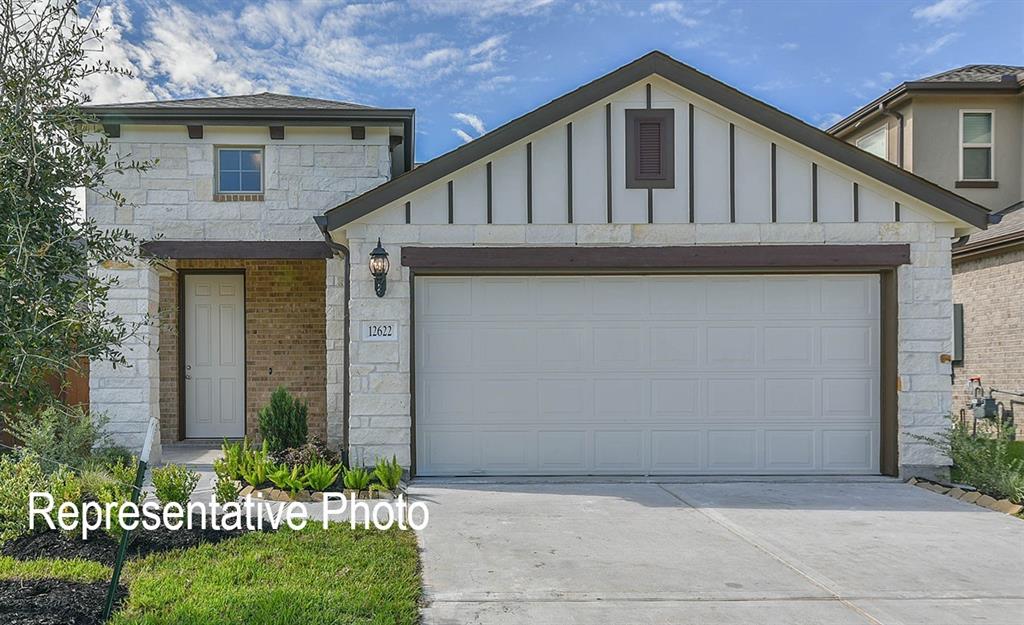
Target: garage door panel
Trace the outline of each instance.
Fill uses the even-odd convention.
[[[614,474],[730,473],[742,474],[877,473],[880,413],[878,276],[650,276],[418,277],[416,290],[417,470],[421,475]],[[837,314],[823,312],[836,297],[854,309]],[[457,307],[436,300],[446,293],[457,299]],[[468,312],[464,309],[466,293],[472,294]]]

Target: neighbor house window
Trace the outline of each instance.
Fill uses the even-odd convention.
[[[263,150],[259,148],[217,148],[217,192],[221,194],[259,194],[263,192]]]
[[[992,111],[960,111],[960,180],[993,180],[993,136],[994,116]]]
[[[626,121],[626,188],[674,188],[674,109],[631,109],[625,111]]]
[[[878,157],[888,159],[887,142],[887,127],[883,126],[867,134],[856,141],[856,145],[863,150]]]

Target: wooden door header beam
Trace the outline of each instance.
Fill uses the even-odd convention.
[[[653,270],[822,269],[868,269],[891,268],[910,262],[910,247],[906,244],[871,244],[867,245],[754,245],[720,246],[630,247],[528,247],[506,248],[480,247],[403,247],[401,257],[402,265],[418,270],[472,271],[477,270],[558,270],[577,269],[585,271],[598,270]]]

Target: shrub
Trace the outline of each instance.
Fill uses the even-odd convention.
[[[242,479],[242,469],[246,455],[249,451],[248,439],[244,439],[240,442],[230,442],[225,439],[222,444],[223,459],[226,475],[236,480]]]
[[[181,465],[170,464],[156,468],[152,471],[152,479],[157,499],[164,505],[171,502],[176,502],[184,506],[188,504],[190,498],[200,479],[200,474]]]
[[[391,459],[393,460],[389,461],[383,458],[379,458],[374,469],[374,475],[378,480],[380,489],[394,492],[397,488],[403,475],[403,470],[397,461],[396,455]]]
[[[310,441],[300,447],[288,448],[272,454],[273,459],[279,464],[283,463],[293,467],[299,465],[307,465],[318,460],[322,460],[330,464],[336,464],[340,462],[339,454],[325,445],[322,441],[315,437],[310,437]]]
[[[304,485],[302,477],[302,467],[298,466],[291,468],[285,465],[280,465],[268,474],[268,478],[277,488],[289,491],[293,493],[297,492],[302,489]]]
[[[324,491],[331,487],[337,480],[342,470],[342,464],[331,464],[323,460],[315,460],[306,467],[303,477],[303,481],[310,490],[319,491]]]
[[[260,449],[247,449],[243,454],[241,460],[240,474],[243,480],[250,485],[254,487],[259,487],[267,481],[268,473],[274,468],[268,454],[268,443],[265,441]]]
[[[49,485],[47,490],[54,497],[54,511],[58,510],[63,503],[70,502],[80,506],[83,500],[82,482],[76,473],[66,468],[62,467],[49,475]],[[72,535],[76,534],[77,530],[61,530],[64,534]]]
[[[138,459],[133,456],[127,461],[120,459],[109,467],[110,480],[97,485],[97,491],[94,495],[96,500],[105,508],[107,504],[114,504],[118,506],[126,502],[135,500],[134,487],[138,465]],[[123,532],[121,525],[114,518],[109,528],[104,527],[104,531],[114,538],[119,540]]]
[[[65,406],[57,403],[52,403],[38,412],[11,415],[6,429],[23,444],[26,449],[38,455],[48,470],[54,470],[59,463],[79,468],[93,455],[94,448],[108,445],[108,440],[102,429],[108,420],[102,415],[90,415],[81,408]]]
[[[29,494],[34,491],[39,492],[46,491],[49,485],[48,478],[41,465],[38,456],[31,451],[17,455],[9,454],[0,456],[0,544],[25,534],[29,533]]]
[[[214,492],[215,498],[218,503],[223,505],[229,502],[237,500],[239,492],[237,484],[233,479],[228,478],[218,477],[215,483]]]
[[[346,488],[353,490],[367,490],[371,480],[371,475],[365,468],[353,468],[344,472],[343,483]]]
[[[997,498],[1006,498],[1016,503],[1024,502],[1024,461],[1012,458],[1010,453],[1011,433],[1008,427],[998,422],[994,423],[988,436],[973,436],[966,424],[953,416],[950,428],[934,437],[916,437],[948,454],[959,474],[959,479],[985,493]]]
[[[278,452],[287,448],[302,446],[306,441],[308,430],[307,416],[308,410],[306,403],[292,396],[282,385],[276,389],[271,396],[270,402],[260,410],[258,415],[259,431],[265,442],[269,444],[270,451]]]

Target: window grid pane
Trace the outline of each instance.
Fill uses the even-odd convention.
[[[991,179],[991,148],[964,148],[963,159],[963,176],[965,180],[976,179],[986,180]]]
[[[219,171],[219,192],[241,192],[258,193],[262,191],[261,175],[262,171],[262,150],[256,149],[219,149],[218,153]]]
[[[990,113],[963,113],[963,142],[966,144],[989,144],[992,140],[992,135],[991,130],[992,122]]]
[[[857,141],[857,146],[869,153],[882,158],[887,158],[886,149],[886,128],[881,128],[863,137]]]

